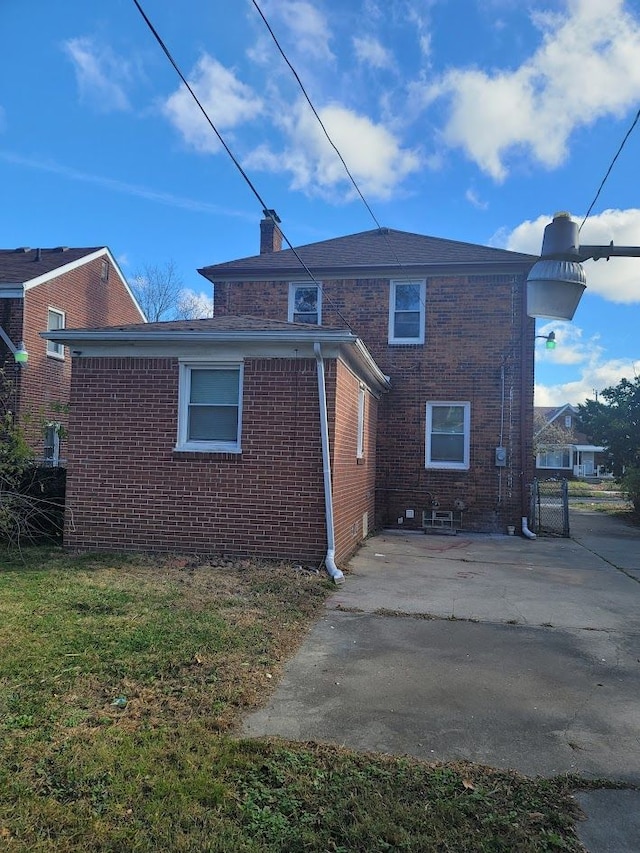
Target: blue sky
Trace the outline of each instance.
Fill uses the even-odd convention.
[[[640,6],[614,0],[258,0],[261,7],[380,224],[396,229],[538,253],[543,227],[557,210],[567,210],[580,223],[640,106]],[[0,186],[2,190],[2,246],[108,245],[129,277],[147,265],[174,262],[186,289],[209,293],[196,268],[258,253],[260,205],[190,101],[131,0],[104,3],[3,0],[0,4]],[[370,229],[376,224],[354,190],[250,0],[142,0],[143,7],[268,206],[276,209],[293,246]],[[640,370],[640,259],[615,259],[585,264],[589,285],[572,323],[538,323],[541,334],[554,328],[559,345],[552,354],[538,346],[536,401],[540,406],[576,402]],[[640,245],[640,123],[630,136],[581,234],[582,243]]]

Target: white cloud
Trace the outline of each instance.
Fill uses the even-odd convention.
[[[584,267],[587,278],[588,292],[596,293],[612,302],[629,304],[640,302],[640,260],[636,258],[614,258],[609,261],[585,261]],[[612,241],[617,246],[640,246],[640,209],[631,208],[624,210],[610,209],[588,219],[580,233],[580,244],[606,246]],[[525,221],[510,232],[502,232],[493,238],[508,249],[535,254],[540,252],[544,228],[551,220],[553,216],[543,215],[532,221]],[[580,217],[573,217],[580,224]]]
[[[568,403],[575,404],[584,403],[586,399],[594,399],[594,395],[606,387],[616,386],[623,377],[631,380],[637,375],[640,364],[629,360],[613,359],[609,361],[589,363],[580,372],[580,377],[572,381],[555,385],[541,385],[536,383],[534,393],[536,406],[558,406]]]
[[[88,103],[99,112],[124,111],[129,110],[131,106],[124,87],[130,80],[130,64],[121,57],[117,56],[107,47],[97,45],[90,37],[68,39],[62,47],[73,63],[81,100]]]
[[[330,47],[331,32],[326,18],[320,10],[312,3],[307,0],[271,0],[262,4],[265,16],[271,23],[280,21],[289,31],[288,40],[295,44],[297,53],[306,57],[325,61],[335,59]]]
[[[542,32],[542,45],[520,67],[512,71],[487,72],[475,69],[452,69],[438,83],[424,91],[425,104],[438,95],[449,99],[450,112],[442,135],[447,145],[460,148],[484,171],[500,182],[507,176],[509,155],[525,151],[537,162],[549,168],[558,167],[566,157],[569,136],[578,126],[587,126],[604,117],[624,115],[640,99],[640,22],[624,9],[624,0],[568,0],[568,13],[537,15],[532,19]]]
[[[632,379],[636,374],[640,364],[628,358],[604,359],[605,349],[601,344],[599,333],[586,339],[581,328],[572,323],[553,321],[538,328],[538,334],[545,335],[551,331],[555,331],[557,347],[553,350],[546,350],[542,340],[536,340],[536,363],[544,363],[561,367],[572,366],[580,366],[576,371],[577,379],[550,385],[537,382],[535,386],[535,406],[558,406],[567,403],[577,404],[581,403],[606,387],[618,384],[622,378]]]
[[[213,123],[220,131],[232,129],[254,118],[264,110],[262,101],[251,88],[239,80],[233,72],[208,55],[204,53],[189,77],[190,84]],[[201,152],[215,152],[220,150],[220,144],[215,134],[187,89],[182,84],[163,104],[162,111],[182,135],[186,143]]]
[[[363,193],[371,198],[388,199],[407,176],[421,168],[420,156],[416,151],[402,148],[397,138],[384,126],[341,105],[334,104],[318,110],[323,123]],[[247,167],[270,171],[291,173],[291,189],[306,191],[309,195],[318,194],[328,197],[346,189],[349,198],[354,192],[344,168],[307,104],[301,100],[281,119],[288,144],[280,154],[264,146],[259,147],[245,161]]]
[[[477,194],[472,188],[468,188],[465,194],[466,200],[474,207],[480,210],[484,210],[488,209],[489,205],[487,201],[482,201]]]
[[[354,48],[357,60],[363,64],[367,64],[376,69],[392,69],[395,64],[391,52],[382,45],[379,40],[371,36],[357,37],[356,35],[353,39]]]

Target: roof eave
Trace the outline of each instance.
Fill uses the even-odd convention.
[[[59,343],[67,344],[85,342],[112,343],[177,342],[205,343],[224,342],[253,342],[260,341],[307,342],[315,340],[325,341],[329,343],[353,343],[357,337],[347,330],[314,330],[313,334],[303,333],[297,330],[249,331],[219,331],[167,330],[134,332],[133,330],[61,330],[38,333],[42,338]]]
[[[532,256],[530,260],[481,261],[467,262],[412,263],[380,265],[323,266],[309,265],[309,269],[315,279],[386,278],[404,277],[411,275],[430,276],[444,274],[468,273],[472,269],[484,274],[525,273],[539,259]],[[310,278],[300,264],[275,269],[265,266],[258,269],[254,267],[213,268],[209,267],[198,269],[199,273],[213,283],[249,281],[279,281],[304,280]]]

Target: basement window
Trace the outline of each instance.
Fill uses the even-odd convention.
[[[65,328],[65,312],[54,308],[48,308],[47,331],[56,331]],[[47,355],[62,359],[64,358],[64,344],[48,340],[46,346]]]
[[[426,441],[425,468],[467,470],[470,466],[470,402],[460,402],[438,401],[427,403],[426,420]]]
[[[182,363],[180,367],[178,430],[177,450],[192,451],[240,453],[242,389],[242,364],[226,364]]]
[[[304,283],[290,283],[289,289],[288,322],[303,323],[314,325],[321,325],[321,291],[317,285],[311,285]]]

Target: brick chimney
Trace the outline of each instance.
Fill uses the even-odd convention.
[[[282,247],[282,234],[277,224],[281,221],[275,210],[269,209],[263,211],[265,218],[260,221],[260,254],[271,253],[280,251]]]

